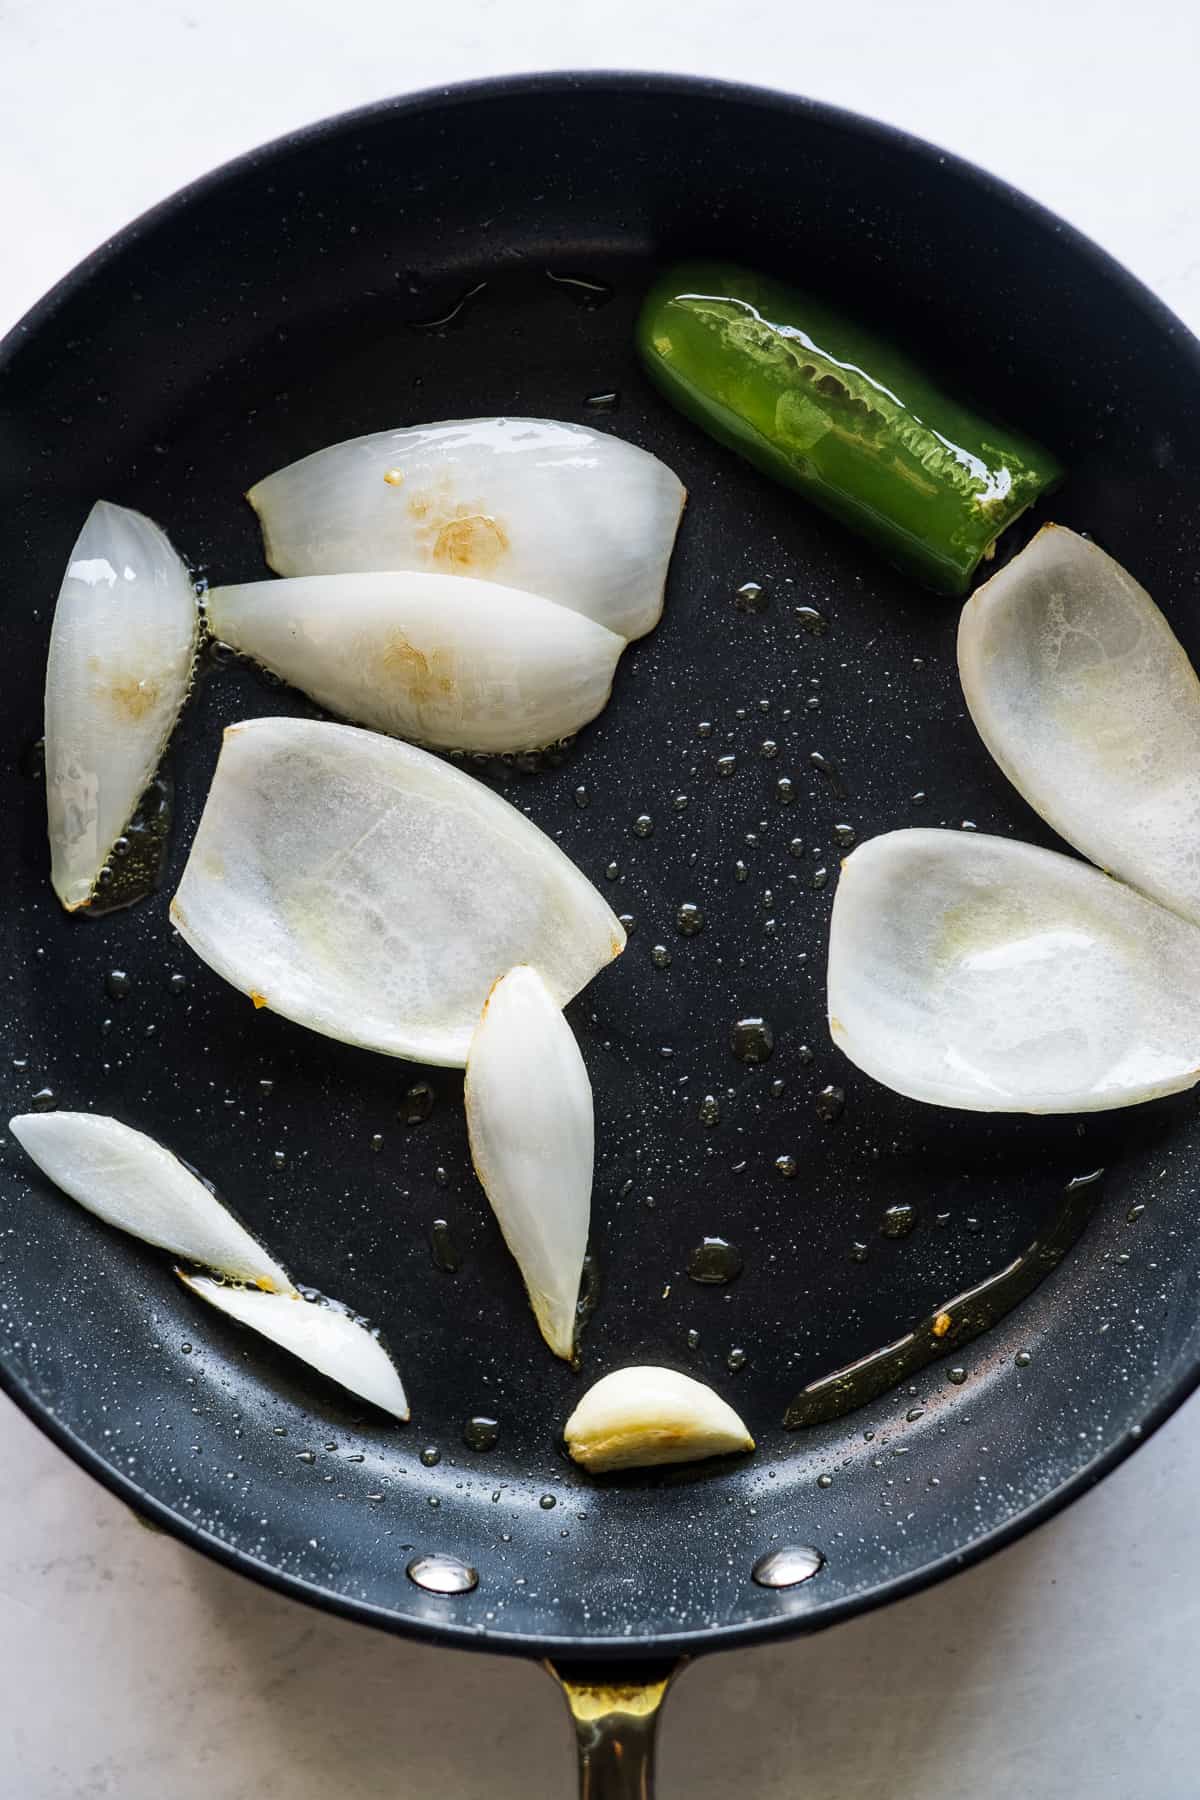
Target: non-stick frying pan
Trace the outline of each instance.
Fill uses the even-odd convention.
[[[594,1792],[641,1792],[658,1679],[687,1655],[823,1626],[942,1577],[1028,1528],[1110,1469],[1200,1378],[1195,1094],[1083,1120],[962,1116],[906,1102],[862,1077],[831,1048],[823,1017],[823,945],[842,844],[901,824],[941,822],[1053,841],[992,765],[964,714],[954,666],[955,609],[892,572],[866,547],[702,437],[650,391],[631,355],[631,322],[651,270],[676,252],[726,252],[820,290],[909,347],[958,392],[1052,445],[1071,471],[1048,515],[1093,534],[1151,589],[1194,657],[1200,501],[1200,357],[1181,325],[1104,255],[1000,183],[903,135],[798,99],[675,78],[592,76],[505,81],[393,102],[301,133],[232,164],[138,221],[60,285],[7,339],[0,362],[0,513],[3,517],[2,1096],[10,1112],[52,1103],[116,1113],[202,1168],[298,1274],[379,1321],[398,1351],[415,1417],[397,1430],[186,1296],[163,1257],[103,1228],[48,1186],[6,1141],[0,1183],[0,1366],[6,1388],[68,1452],[146,1516],[241,1571],[358,1620],[447,1643],[551,1658],[569,1674]],[[176,940],[166,914],[227,722],[311,707],[237,663],[210,656],[169,756],[175,822],[164,892],[100,920],[67,919],[50,893],[36,744],[50,609],[70,542],[97,495],[149,512],[206,575],[238,581],[264,572],[246,485],[319,444],[403,421],[508,412],[586,420],[650,447],[691,489],[661,628],[624,657],[608,712],[543,766],[475,766],[550,833],[634,923],[627,953],[569,1008],[596,1090],[599,1154],[594,1208],[595,1298],[578,1375],[546,1352],[467,1159],[459,1076],[351,1050],[252,1008]],[[563,1458],[557,1434],[584,1381],[636,1359],[692,1370],[734,1401],[760,1442],[749,1460],[594,1482]],[[1066,1259],[991,1329],[843,1417],[786,1432],[784,1409],[802,1386],[898,1338],[942,1301],[1004,1267],[1056,1217],[1066,1183],[1103,1168],[1094,1212]],[[734,1241],[745,1269],[728,1285],[697,1285],[685,1265],[705,1234]],[[405,1573],[413,1559],[440,1552],[478,1571],[474,1589],[441,1597]],[[783,1589],[750,1578],[760,1557],[787,1548],[819,1552],[819,1572]],[[756,1016],[774,1030],[767,1061],[739,1061],[730,1030]],[[495,1449],[467,1449],[462,1426],[477,1413],[500,1421]],[[690,900],[705,924],[682,936],[675,915]]]

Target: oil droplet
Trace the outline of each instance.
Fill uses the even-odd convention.
[[[30,1103],[33,1110],[37,1112],[47,1112],[55,1109],[58,1103],[56,1091],[47,1086],[38,1090],[32,1095]]]
[[[261,1096],[265,1098],[270,1096],[273,1093],[275,1084],[272,1078],[261,1078],[258,1085]]]
[[[788,777],[782,777],[777,781],[776,788],[777,796],[781,804],[790,804],[794,802],[796,795],[794,781]]]
[[[676,917],[676,926],[679,933],[684,936],[694,936],[703,929],[705,921],[703,913],[695,903],[689,902],[680,905]]]
[[[427,1505],[433,1509],[439,1509],[441,1504],[440,1498],[435,1495],[427,1496]]]
[[[965,1368],[960,1366],[951,1367],[947,1372],[947,1378],[952,1384],[957,1386],[965,1383],[967,1379],[967,1372]]]
[[[825,1561],[823,1554],[812,1546],[784,1546],[765,1554],[754,1563],[751,1573],[753,1581],[762,1587],[776,1589],[788,1588],[809,1580],[819,1572]]]
[[[470,1592],[478,1586],[478,1573],[473,1567],[452,1556],[440,1554],[429,1554],[413,1558],[407,1565],[406,1574],[413,1583],[427,1592],[447,1596]]]
[[[1032,1361],[1032,1353],[1024,1349],[1017,1352],[1014,1357],[1014,1363],[1019,1368],[1025,1368],[1029,1367]]]
[[[818,1476],[816,1485],[822,1489],[829,1489],[833,1484],[833,1476],[826,1472],[824,1472]]]
[[[428,1468],[436,1467],[441,1462],[441,1453],[437,1446],[427,1445],[420,1452],[420,1461],[422,1465]]]
[[[581,1271],[580,1286],[576,1306],[576,1328],[577,1336],[582,1334],[600,1302],[602,1285],[600,1265],[595,1255],[589,1252],[585,1255]]]
[[[36,780],[44,777],[45,769],[45,738],[38,738],[30,743],[23,752],[19,761],[20,773],[27,778]]]
[[[860,1263],[865,1263],[869,1254],[869,1247],[867,1243],[855,1239],[852,1243],[849,1254],[851,1260]]]
[[[499,1422],[490,1416],[482,1415],[474,1415],[465,1422],[462,1433],[464,1443],[470,1449],[477,1452],[487,1452],[494,1448],[499,1440],[500,1430]]]
[[[884,1213],[880,1228],[882,1235],[891,1238],[901,1238],[910,1234],[916,1225],[918,1216],[915,1206],[909,1203],[897,1203],[887,1208]]]
[[[811,1065],[815,1059],[815,1054],[810,1046],[806,1044],[802,1044],[797,1047],[796,1053],[797,1061],[803,1065]]]
[[[383,476],[384,483],[395,488],[403,485],[405,477],[403,471],[395,466],[385,470]]]
[[[287,1436],[287,1428],[283,1426],[277,1426],[273,1428],[273,1434],[282,1437]]]
[[[841,848],[848,849],[853,847],[857,840],[857,834],[855,829],[849,822],[839,822],[834,824],[832,833],[835,843]]]
[[[927,793],[923,790],[919,790],[910,795],[910,803],[918,806],[926,804],[928,798]]]
[[[711,1094],[706,1094],[699,1105],[699,1116],[701,1124],[711,1128],[719,1124],[721,1117],[720,1105],[717,1097]]]
[[[811,886],[816,891],[820,891],[826,886],[828,878],[828,869],[824,866],[820,866],[811,873]]]
[[[286,1152],[280,1148],[276,1148],[272,1154],[272,1162],[274,1167],[281,1168],[286,1165]]]
[[[774,1046],[774,1033],[769,1023],[763,1017],[752,1015],[737,1020],[731,1028],[730,1047],[733,1054],[738,1060],[748,1064],[761,1064],[771,1056]]]
[[[460,317],[470,302],[483,292],[488,284],[482,280],[463,292],[447,312],[435,318],[405,321],[407,328],[418,331],[438,331],[450,325]]]
[[[591,394],[585,397],[584,404],[587,408],[595,412],[612,412],[617,409],[619,402],[619,393],[615,389]]]
[[[371,1136],[370,1143],[370,1147],[372,1151],[377,1153],[382,1151],[384,1140],[383,1133],[375,1133]]]
[[[550,1510],[554,1509],[557,1503],[556,1498],[553,1494],[546,1493],[540,1497],[539,1504],[542,1510]]]
[[[924,1409],[920,1407],[912,1407],[906,1413],[905,1417],[907,1423],[914,1423],[924,1416]]]
[[[735,591],[735,603],[737,611],[759,615],[767,609],[767,597],[760,583],[748,580]]]
[[[398,1114],[406,1126],[416,1126],[429,1118],[435,1103],[435,1095],[429,1083],[423,1081],[414,1084],[404,1094]]]
[[[834,1122],[840,1118],[844,1110],[845,1102],[845,1093],[839,1086],[827,1085],[818,1094],[815,1103],[815,1108],[818,1118],[825,1122]]]
[[[639,815],[634,819],[632,828],[635,835],[642,838],[647,838],[652,834],[654,827],[653,818],[648,814],[644,813]]]
[[[774,1166],[779,1174],[787,1178],[793,1178],[797,1174],[798,1164],[795,1156],[788,1154],[783,1154],[776,1158]]]
[[[740,1347],[734,1347],[729,1352],[726,1359],[727,1367],[734,1372],[738,1372],[746,1366],[748,1359],[747,1351]]]
[[[699,1347],[701,1340],[699,1331],[691,1327],[686,1334],[686,1344],[689,1349],[694,1351]]]
[[[591,799],[590,792],[586,786],[580,785],[575,788],[574,793],[574,799],[576,806],[582,809],[586,808],[590,805]]]
[[[105,986],[110,996],[115,1000],[123,1000],[128,996],[132,988],[132,981],[128,973],[120,969],[113,969],[108,972],[105,978]]]
[[[462,1265],[462,1254],[454,1240],[448,1221],[443,1218],[436,1218],[430,1227],[429,1240],[431,1255],[435,1267],[444,1273],[456,1273]]]
[[[844,798],[846,794],[846,788],[837,764],[818,751],[812,751],[809,756],[809,763],[829,780],[832,790],[837,797]]]
[[[788,844],[788,853],[795,858],[802,858],[805,853],[805,843],[803,838],[799,837],[794,837]]]
[[[661,969],[669,967],[671,963],[671,954],[667,947],[661,944],[655,944],[651,950],[651,960],[654,966]]]
[[[812,635],[821,635],[828,629],[828,622],[825,616],[816,608],[804,605],[794,608],[794,615],[801,628]]]
[[[636,920],[633,914],[627,913],[618,914],[619,923],[620,923],[628,936],[632,935],[636,929]]]
[[[585,310],[593,310],[606,304],[613,298],[614,290],[612,286],[597,279],[569,273],[558,274],[548,269],[544,272],[548,280],[565,291],[569,297]]]
[[[773,759],[778,753],[778,744],[775,740],[767,738],[760,743],[759,749],[760,755],[766,759]]]
[[[186,991],[189,985],[187,976],[180,972],[170,974],[168,982],[169,991],[173,994],[178,995]]]
[[[694,1282],[707,1285],[723,1285],[735,1279],[742,1271],[744,1264],[742,1253],[735,1245],[719,1236],[705,1236],[690,1254],[687,1265],[687,1273]]]
[[[618,879],[620,875],[620,866],[615,862],[610,862],[606,865],[605,872],[606,879],[610,881],[614,881]]]
[[[298,1453],[296,1459],[307,1465],[313,1465],[316,1461],[316,1454],[311,1450],[305,1450]]]
[[[737,764],[736,756],[732,754],[725,754],[718,758],[715,765],[717,776],[724,778],[729,778],[734,774]]]
[[[749,869],[747,864],[740,859],[734,863],[734,877],[736,881],[743,882],[747,880],[749,875]]]

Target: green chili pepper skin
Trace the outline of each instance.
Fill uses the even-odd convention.
[[[1059,461],[1030,439],[975,415],[942,392],[906,357],[829,307],[774,280],[725,262],[695,261],[673,266],[657,281],[644,303],[637,327],[638,349],[652,379],[672,402],[713,436],[871,540],[889,560],[938,593],[963,595],[979,563],[1006,527],[1062,477]]]

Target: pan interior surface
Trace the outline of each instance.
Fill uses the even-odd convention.
[[[8,1114],[43,1103],[113,1112],[200,1167],[295,1274],[372,1318],[393,1346],[414,1407],[411,1426],[392,1427],[187,1296],[161,1256],[105,1229],[48,1186],[7,1138],[0,1153],[0,1366],[9,1391],[117,1492],[236,1565],[363,1619],[485,1647],[629,1656],[814,1627],[945,1572],[1039,1516],[1101,1473],[1195,1384],[1199,1362],[1195,1095],[1083,1120],[960,1116],[910,1103],[863,1078],[829,1044],[822,986],[829,909],[845,844],[903,824],[946,824],[1055,842],[993,767],[964,712],[955,666],[956,605],[920,592],[859,542],[701,436],[650,390],[630,349],[638,300],[663,259],[695,250],[725,253],[824,292],[914,350],[948,386],[1048,443],[1069,467],[1067,483],[1040,514],[1094,535],[1153,593],[1195,659],[1200,369],[1184,331],[1101,254],[995,183],[917,143],[805,102],[678,80],[564,76],[398,102],[303,134],[222,171],[133,228],[56,292],[7,343],[0,378],[0,511],[5,519],[1,862],[5,872],[0,1082]],[[595,1086],[598,1156],[592,1223],[598,1294],[576,1375],[544,1347],[467,1157],[460,1075],[368,1055],[258,1011],[189,954],[166,917],[227,723],[256,714],[319,715],[236,660],[208,659],[169,754],[175,825],[163,892],[102,920],[67,919],[51,894],[36,744],[51,607],[70,543],[97,496],[145,510],[212,581],[266,575],[245,489],[268,471],[336,439],[419,420],[507,413],[574,419],[619,433],[664,458],[690,490],[661,626],[624,655],[609,710],[543,766],[467,764],[536,820],[633,923],[627,952],[568,1008]],[[633,1361],[665,1363],[709,1380],[748,1421],[758,1453],[717,1466],[590,1481],[563,1457],[557,1435],[587,1381]],[[992,1331],[843,1419],[787,1433],[782,1415],[801,1386],[883,1345],[1018,1254],[1055,1211],[1066,1182],[1104,1168],[1098,1211],[1064,1264]],[[818,1576],[776,1592],[750,1580],[756,1559],[789,1544],[821,1551]],[[438,1597],[406,1578],[412,1558],[441,1552],[478,1570],[473,1591]],[[686,1263],[705,1235],[731,1239],[745,1267],[728,1285],[697,1285]],[[766,1061],[733,1054],[734,1024],[760,1017],[774,1036]],[[462,1427],[475,1414],[500,1422],[495,1449],[469,1450]],[[430,1234],[441,1219],[461,1265],[437,1267]],[[700,908],[700,931],[677,928],[684,903]]]

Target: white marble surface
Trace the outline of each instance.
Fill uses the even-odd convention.
[[[927,0],[740,0],[591,0],[468,0],[440,9],[397,0],[113,0],[5,0],[0,7],[0,330],[82,255],[141,209],[230,155],[307,120],[396,91],[513,69],[617,66],[698,71],[791,87],[900,123],[990,166],[1089,231],[1200,329],[1200,220],[1195,197],[1200,13],[1184,0],[1011,0],[992,8]],[[263,1592],[148,1531],[0,1404],[0,1800],[405,1800],[429,1794],[528,1800],[572,1791],[566,1732],[551,1684],[525,1664],[422,1649],[333,1621]],[[1101,1489],[1031,1539],[941,1589],[812,1641],[707,1660],[684,1675],[667,1713],[660,1761],[664,1800],[716,1800],[736,1790],[753,1800],[1082,1800],[1190,1800],[1197,1792],[1200,1589],[1200,1409],[1194,1402]]]

